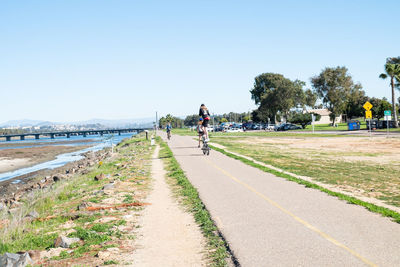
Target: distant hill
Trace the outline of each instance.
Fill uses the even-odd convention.
[[[115,120],[97,119],[93,119],[85,121],[74,122],[69,124],[77,125],[96,124],[100,124],[109,127],[113,128],[130,127],[142,127],[142,125],[152,124],[154,120],[154,118],[141,118],[139,119],[127,119]]]
[[[11,120],[0,124],[0,127],[25,127],[30,126],[43,125],[46,123],[51,123],[49,122],[38,120],[23,119],[21,120]],[[53,124],[54,126],[54,123]]]

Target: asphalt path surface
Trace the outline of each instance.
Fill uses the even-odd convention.
[[[191,136],[174,136],[167,142],[190,181],[198,190],[201,198],[241,266],[400,266],[400,225],[380,215],[368,211],[363,207],[352,205],[314,189],[310,189],[298,184],[270,174],[214,151],[208,156],[204,156]]]

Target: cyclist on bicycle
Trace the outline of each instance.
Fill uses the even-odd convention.
[[[168,139],[169,139],[171,135],[171,131],[172,127],[170,121],[166,126],[166,130]]]
[[[203,120],[202,124],[203,128],[203,131],[205,136],[205,140],[208,142],[209,140],[208,133],[207,129],[210,118],[210,114],[207,108],[204,104],[201,104],[199,111],[199,115]]]

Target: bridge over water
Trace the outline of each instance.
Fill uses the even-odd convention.
[[[0,139],[4,137],[6,141],[10,141],[14,137],[19,137],[20,140],[25,140],[25,137],[30,136],[34,137],[36,139],[40,139],[40,136],[48,136],[53,139],[57,136],[67,136],[65,137],[69,138],[72,136],[77,136],[81,135],[81,136],[85,137],[88,135],[98,135],[102,136],[105,134],[116,134],[121,135],[121,133],[126,133],[135,132],[139,133],[147,129],[143,128],[128,128],[126,129],[114,129],[94,130],[90,130],[68,131],[63,131],[45,132],[37,133],[39,132],[29,133],[14,134],[4,135],[0,135]]]

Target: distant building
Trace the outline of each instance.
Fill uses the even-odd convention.
[[[315,122],[315,124],[327,124],[331,123],[330,114],[332,113],[327,109],[311,109],[304,112],[309,113],[313,113],[318,114],[321,116],[320,120]],[[341,123],[342,121],[342,116],[340,115],[335,118],[335,123]]]

